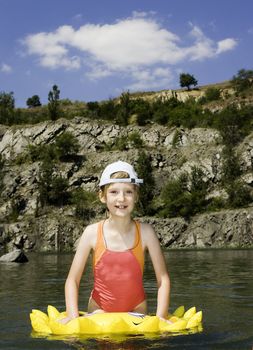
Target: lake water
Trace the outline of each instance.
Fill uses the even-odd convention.
[[[221,250],[195,251],[175,250],[164,252],[169,269],[172,283],[171,300],[171,312],[178,306],[183,305],[187,308],[194,306],[199,310],[203,310],[203,332],[197,334],[174,336],[169,335],[152,338],[142,336],[110,340],[104,338],[100,339],[70,338],[61,339],[56,337],[38,338],[32,332],[29,317],[29,313],[33,307],[45,311],[48,304],[55,305],[59,310],[64,310],[64,282],[73,257],[71,254],[28,254],[29,262],[23,265],[15,264],[0,264],[0,348],[5,350],[24,349],[52,350],[59,349],[127,349],[131,350],[140,349],[224,349],[253,350],[253,250]],[[156,285],[155,278],[150,261],[147,262],[144,281],[150,307],[149,311],[154,313],[156,305]],[[90,267],[88,267],[80,289],[80,306],[85,309],[92,282]]]

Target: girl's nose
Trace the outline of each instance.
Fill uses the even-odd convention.
[[[118,200],[123,201],[125,197],[124,192],[119,192],[118,195]]]

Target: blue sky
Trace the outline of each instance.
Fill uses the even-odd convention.
[[[0,0],[0,91],[8,92],[13,91],[17,107],[25,107],[27,98],[37,94],[43,104],[47,102],[48,93],[55,83],[61,91],[60,97],[87,102],[104,100],[118,96],[125,91],[153,91],[179,88],[179,76],[181,72],[193,74],[201,86],[230,79],[242,68],[253,69],[253,0],[115,0]]]

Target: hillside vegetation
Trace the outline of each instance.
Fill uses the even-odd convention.
[[[32,99],[39,106],[26,109],[15,109],[12,94],[2,93],[0,97],[0,194],[0,220],[3,224],[0,248],[10,245],[23,246],[27,249],[38,248],[38,242],[46,239],[49,250],[52,239],[58,248],[58,229],[62,232],[63,250],[68,249],[78,236],[82,227],[88,222],[104,216],[105,210],[98,201],[96,193],[98,180],[102,169],[110,162],[119,159],[126,160],[134,164],[140,177],[144,178],[145,185],[141,188],[139,204],[135,211],[135,216],[147,216],[155,219],[182,218],[187,221],[180,226],[183,232],[196,215],[245,208],[251,208],[253,199],[253,117],[253,95],[252,76],[242,69],[231,81],[192,89],[169,90],[134,94],[125,91],[118,98],[100,102],[72,102],[68,100],[60,100],[58,86],[52,88],[48,105],[40,106],[37,98]],[[52,232],[45,233],[41,223],[46,221]],[[69,238],[66,230],[70,230],[69,224],[72,230]],[[21,227],[25,227],[26,234],[21,233]]]

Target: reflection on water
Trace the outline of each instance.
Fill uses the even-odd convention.
[[[133,336],[126,338],[113,337],[109,338],[104,337],[93,339],[82,337],[55,337],[42,338],[31,332],[29,313],[33,307],[45,311],[48,304],[54,305],[62,311],[64,307],[64,284],[73,256],[69,254],[30,254],[28,263],[23,265],[13,264],[0,264],[0,305],[1,309],[0,348],[5,350],[18,349],[104,349],[204,349],[251,349],[253,345],[253,284],[252,280],[253,268],[253,250],[231,250],[185,251],[167,251],[165,254],[172,282],[171,305],[171,311],[183,303],[187,309],[195,304],[198,310],[202,309],[204,316],[204,329],[202,333],[182,336]],[[149,312],[155,312],[156,304],[156,285],[154,273],[149,260],[147,260],[144,283],[149,302]],[[80,287],[80,306],[85,310],[92,285],[91,270],[89,266]]]

